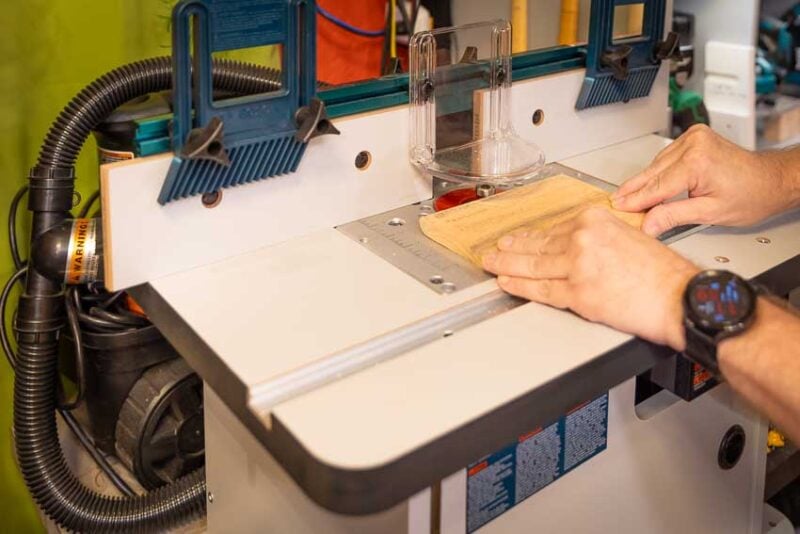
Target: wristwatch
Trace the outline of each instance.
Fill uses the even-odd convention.
[[[717,358],[717,349],[720,341],[743,333],[754,322],[758,292],[756,287],[734,273],[717,270],[707,270],[696,275],[689,282],[685,290],[683,300],[686,346],[685,355],[714,374],[719,375],[719,368]]]

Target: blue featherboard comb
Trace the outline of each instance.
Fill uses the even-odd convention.
[[[327,119],[323,103],[316,96],[316,10],[314,0],[183,0],[175,6],[172,17],[174,118],[172,136],[174,157],[158,198],[161,205],[177,200],[296,171],[310,138],[327,133],[339,133]],[[281,89],[271,93],[230,99],[220,102],[213,102],[212,52],[281,44],[282,68]]]
[[[658,73],[662,61],[680,57],[678,35],[671,32],[663,41],[666,0],[593,0],[591,8],[589,40],[586,61],[586,76],[576,106],[578,110],[645,97],[649,95]],[[644,3],[644,9],[641,34],[618,38],[614,37],[614,21],[616,7]]]

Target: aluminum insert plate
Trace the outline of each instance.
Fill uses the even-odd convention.
[[[379,256],[433,290],[445,294],[454,292],[490,279],[490,275],[456,254],[426,237],[420,229],[419,218],[433,214],[432,199],[342,225],[336,229],[358,242]]]
[[[341,225],[337,229],[396,267],[438,293],[447,294],[475,285],[491,278],[486,272],[425,236],[420,229],[419,219],[433,213],[433,200],[428,200]],[[610,192],[615,190],[615,186],[591,176],[559,164],[549,164],[545,168],[536,180],[562,174],[571,176]],[[662,236],[661,241],[672,243],[706,227],[691,225],[677,228]],[[452,188],[463,187],[463,184],[451,184],[438,182],[433,185],[438,194]]]

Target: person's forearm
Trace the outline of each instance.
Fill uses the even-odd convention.
[[[718,356],[720,369],[725,379],[735,391],[757,408],[796,443],[800,444],[800,317],[765,298],[759,298],[756,321],[752,327],[742,335],[724,341],[719,345]]]
[[[768,175],[778,176],[779,184],[778,188],[785,197],[788,204],[785,209],[791,209],[800,207],[800,147],[786,150],[762,152],[763,160],[769,168],[764,172]]]

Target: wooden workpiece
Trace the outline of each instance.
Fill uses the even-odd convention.
[[[420,226],[425,235],[456,253],[479,265],[484,254],[496,250],[496,243],[503,236],[516,231],[531,231],[544,230],[570,219],[588,207],[595,206],[607,209],[623,221],[637,228],[641,227],[644,214],[622,212],[612,208],[608,192],[567,175],[559,175],[425,217],[420,220]]]

